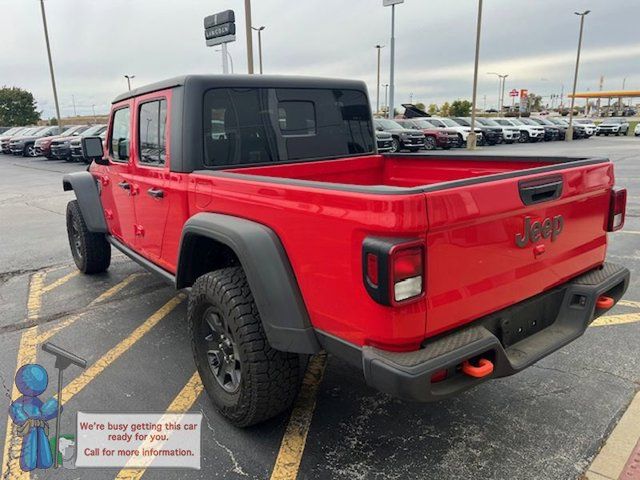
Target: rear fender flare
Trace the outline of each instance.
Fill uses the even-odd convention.
[[[295,275],[280,239],[273,230],[262,224],[249,220],[227,215],[211,213],[198,213],[189,219],[183,228],[176,279],[177,289],[189,287],[195,279],[189,277],[189,263],[193,257],[194,239],[198,237],[206,237],[226,245],[234,252],[244,270],[262,322],[269,343],[275,349],[288,352],[311,354],[320,351],[320,345],[310,321]]]
[[[100,196],[97,184],[95,179],[91,173],[85,171],[66,174],[63,177],[63,190],[68,191],[73,190],[76,196],[83,217],[89,231],[99,233],[106,233],[108,232],[103,210],[100,200]]]

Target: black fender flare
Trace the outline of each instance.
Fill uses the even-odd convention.
[[[273,348],[288,352],[310,354],[318,352],[321,348],[309,318],[295,275],[280,239],[274,231],[265,225],[242,218],[221,214],[203,212],[193,216],[184,225],[180,244],[176,283],[177,289],[189,287],[188,264],[194,243],[192,239],[203,236],[224,244],[234,252],[244,270],[261,318],[268,341]]]
[[[76,196],[83,217],[88,229],[92,232],[101,233],[108,233],[106,222],[102,206],[100,200],[100,196],[96,180],[91,173],[84,171],[65,174],[63,177],[63,190],[68,191],[73,190]]]

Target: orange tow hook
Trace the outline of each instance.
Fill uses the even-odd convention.
[[[487,376],[491,374],[494,369],[494,365],[489,359],[481,358],[478,363],[478,366],[473,365],[466,359],[462,364],[462,369],[463,373],[472,377],[478,378],[482,378]]]
[[[610,297],[605,296],[601,296],[597,299],[596,306],[597,308],[602,309],[610,309],[614,304],[614,299]]]

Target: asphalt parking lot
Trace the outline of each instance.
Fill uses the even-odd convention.
[[[516,376],[487,383],[452,400],[431,404],[413,404],[394,399],[367,387],[360,372],[329,356],[313,402],[305,404],[313,416],[298,471],[299,479],[343,478],[348,479],[462,478],[489,479],[580,479],[640,386],[640,147],[640,138],[595,137],[588,140],[489,147],[483,150],[502,154],[608,156],[615,162],[617,183],[629,190],[625,232],[610,235],[608,261],[625,264],[633,273],[625,300],[578,340]],[[195,371],[185,321],[184,295],[174,291],[118,253],[107,273],[89,277],[76,274],[67,243],[64,212],[73,192],[62,192],[61,174],[84,169],[84,165],[0,155],[0,305],[0,367],[5,413],[8,408],[16,366],[36,360],[53,373],[53,359],[38,347],[47,339],[89,360],[87,370],[67,369],[62,397],[66,413],[62,417],[63,432],[74,432],[75,412],[195,411],[204,413],[201,471],[167,470],[40,471],[32,478],[129,478],[171,479],[186,478],[270,478],[290,419],[288,413],[257,427],[241,430],[229,426],[215,411],[202,391]],[[5,444],[3,478],[29,478],[17,473],[11,442]],[[0,415],[0,432],[7,431],[7,415]]]

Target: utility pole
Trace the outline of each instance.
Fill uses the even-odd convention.
[[[53,91],[57,122],[59,129],[61,126],[61,119],[56,85],[55,80],[54,71],[50,47],[46,17],[45,9],[44,4],[44,0],[40,0],[41,6],[41,10],[46,46],[50,73]]]
[[[252,21],[251,18],[251,0],[245,0],[245,24],[247,47],[248,74],[254,74],[253,55],[253,48],[251,28]]]
[[[134,77],[135,79],[135,75],[124,75],[124,76],[127,80],[128,90],[131,91],[131,81]]]
[[[471,126],[471,130],[467,139],[467,148],[471,150],[476,149],[477,136],[475,131],[476,113],[477,87],[478,71],[481,33],[481,24],[483,0],[478,0],[477,28],[476,35],[475,57],[472,96]]]
[[[95,104],[92,105],[93,114],[94,124],[97,124],[97,122],[95,110]]]
[[[385,47],[382,45],[376,45],[375,47],[377,50],[377,74],[376,105],[376,113],[380,112],[380,78],[381,56],[381,49]]]
[[[77,117],[76,105],[75,101],[75,97],[72,93],[72,101],[74,112],[74,117]]]
[[[254,27],[250,27],[254,30],[258,32],[258,36],[259,56],[259,70],[260,74],[263,74],[263,63],[262,48],[261,37],[261,33],[265,28],[265,26],[262,26],[258,28]]]
[[[391,21],[390,57],[390,69],[389,92],[388,118],[393,118],[395,111],[394,107],[395,79],[395,10],[396,4],[405,2],[402,0],[383,0],[383,5],[387,6],[390,5],[392,10]]]
[[[584,19],[586,15],[590,13],[590,10],[587,10],[581,13],[573,12],[580,17],[580,23],[579,38],[575,69],[573,86],[570,110],[569,115],[569,125],[565,135],[565,141],[573,141],[573,111],[575,103],[575,95],[577,86],[577,82],[581,49],[583,33]]]

